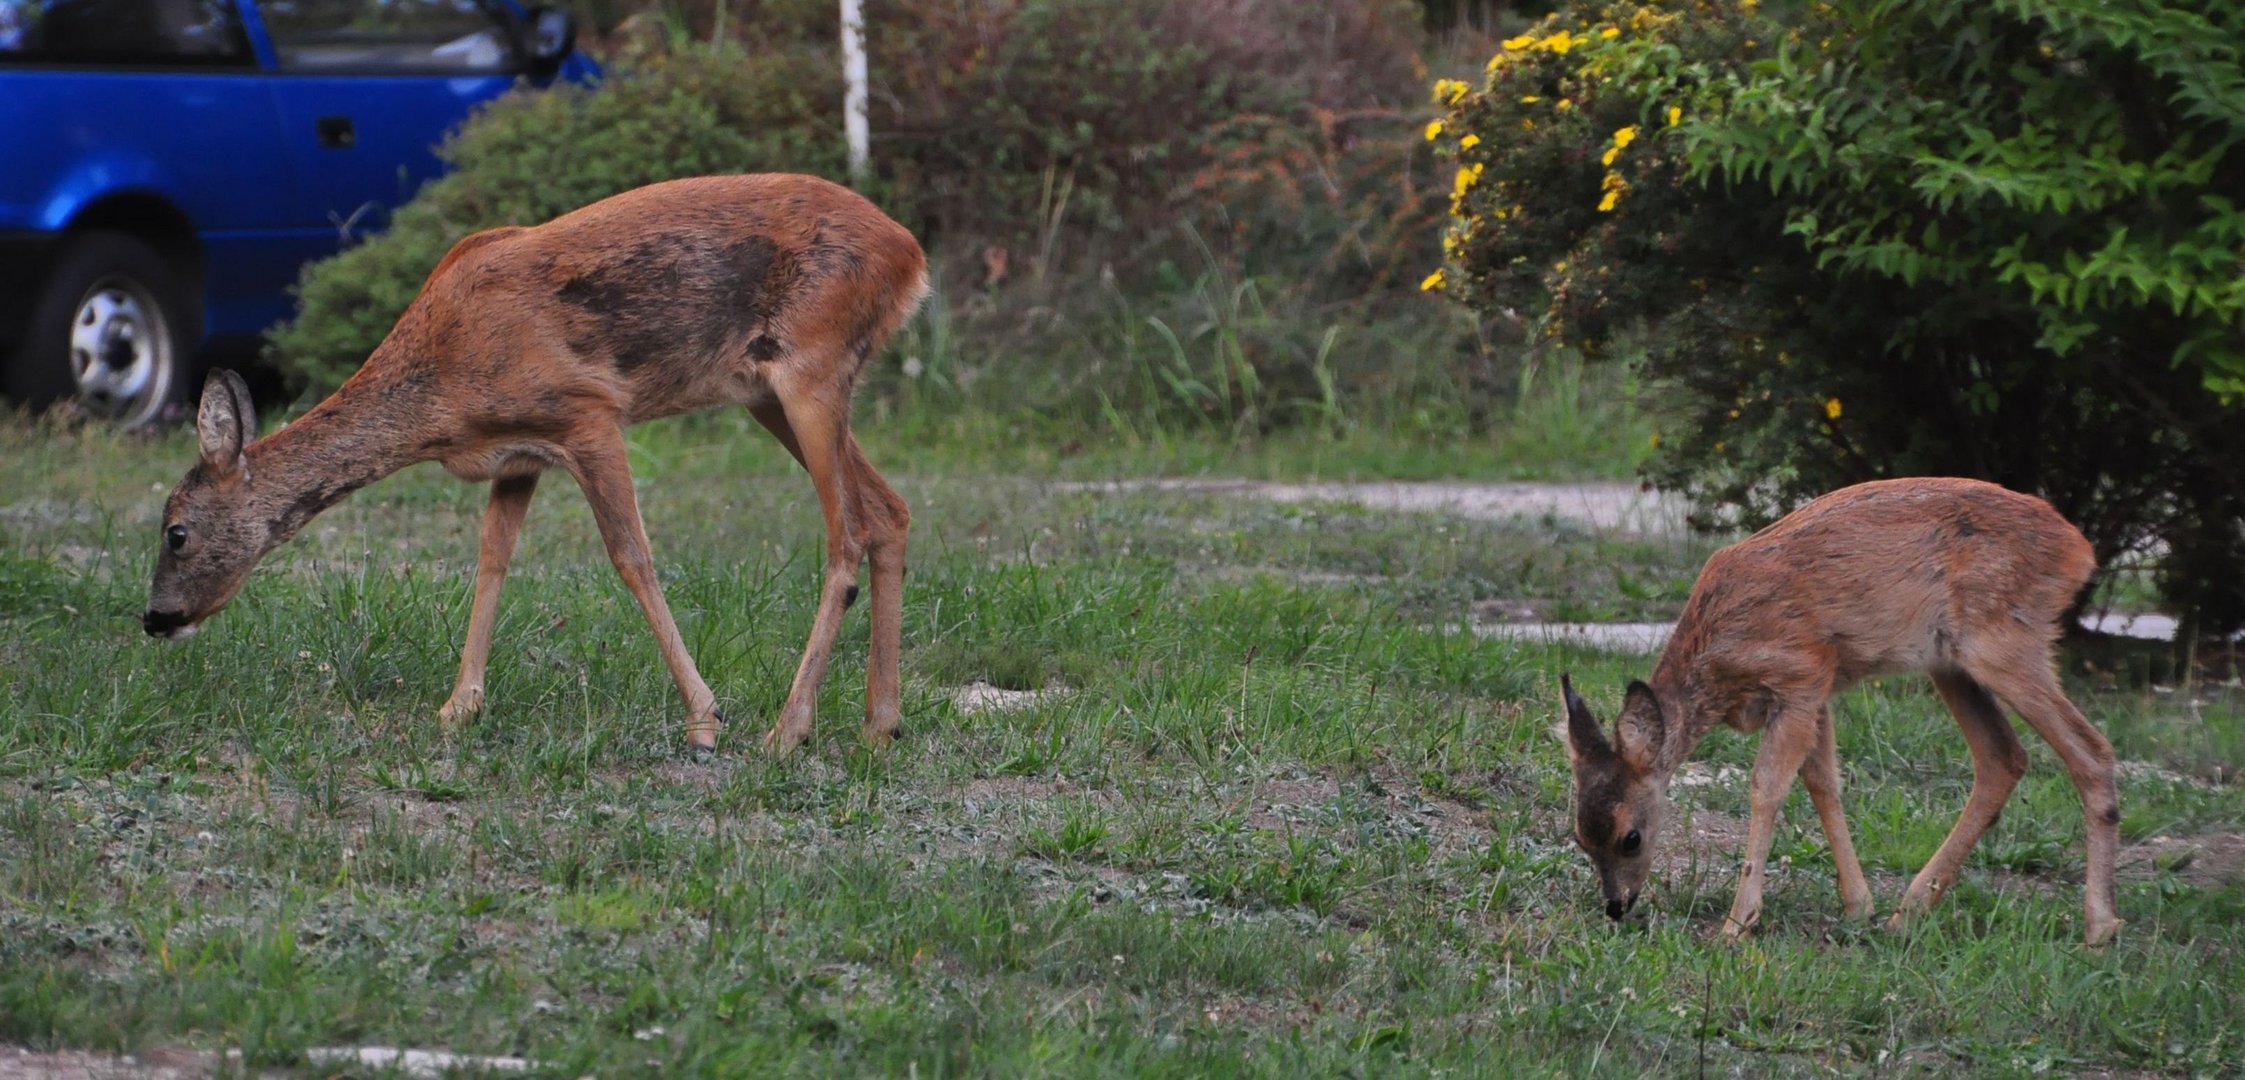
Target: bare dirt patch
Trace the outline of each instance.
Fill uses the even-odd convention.
[[[214,1075],[220,1061],[214,1053],[162,1048],[139,1055],[115,1055],[82,1051],[34,1051],[18,1047],[0,1047],[0,1080],[186,1080]]]
[[[1681,535],[1685,530],[1686,504],[1680,498],[1621,483],[1495,483],[1441,482],[1283,483],[1191,477],[1062,484],[1064,490],[1116,493],[1150,491],[1205,495],[1232,495],[1285,503],[1338,503],[1387,512],[1442,513],[1477,521],[1554,520],[1591,528],[1659,535]]]
[[[2124,847],[2118,857],[2116,872],[2120,880],[2146,880],[2171,871],[2186,884],[2202,887],[2215,887],[2245,881],[2245,833],[2220,833],[2191,837],[2159,837]]]
[[[1065,687],[1049,687],[1036,690],[1014,690],[997,687],[985,682],[978,681],[949,691],[955,710],[970,715],[1017,711],[1033,707],[1065,694]]]

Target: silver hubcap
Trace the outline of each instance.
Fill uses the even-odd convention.
[[[70,325],[70,361],[80,403],[91,413],[102,418],[132,426],[151,420],[167,399],[173,372],[172,337],[161,307],[146,287],[131,279],[113,276],[96,281],[80,302]]]

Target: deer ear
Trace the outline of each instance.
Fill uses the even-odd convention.
[[[1650,686],[1641,681],[1633,681],[1628,685],[1623,709],[1616,722],[1615,742],[1624,761],[1637,771],[1649,771],[1665,739],[1666,720],[1661,702]]]
[[[254,407],[246,383],[232,370],[214,370],[206,379],[197,416],[197,428],[201,458],[206,467],[219,474],[234,473],[243,466],[243,451],[256,434],[257,422]]]
[[[1561,678],[1566,715],[1565,724],[1554,727],[1568,750],[1572,763],[1608,756],[1613,752],[1587,705],[1576,693],[1567,674],[1563,673]]]

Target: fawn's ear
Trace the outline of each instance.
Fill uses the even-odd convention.
[[[213,370],[205,381],[197,418],[197,429],[202,462],[213,474],[226,475],[236,472],[244,465],[243,451],[255,437],[257,421],[251,396],[244,380],[232,370]]]
[[[1633,681],[1628,685],[1623,709],[1617,720],[1615,741],[1622,759],[1633,769],[1641,772],[1650,770],[1665,738],[1666,722],[1662,705],[1656,693],[1643,681]]]
[[[1566,717],[1564,723],[1553,727],[1553,732],[1567,748],[1571,763],[1577,764],[1610,756],[1613,752],[1589,708],[1574,690],[1569,675],[1563,673],[1561,678]]]

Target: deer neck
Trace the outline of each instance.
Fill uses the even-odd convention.
[[[1664,711],[1663,744],[1655,757],[1654,770],[1663,777],[1672,775],[1724,716],[1724,709],[1707,707],[1710,689],[1701,660],[1706,641],[1688,609],[1676,626],[1648,681]]]
[[[294,537],[310,520],[357,490],[428,456],[420,429],[431,404],[423,386],[414,380],[356,377],[299,419],[246,448],[250,476],[270,521],[268,550]]]

